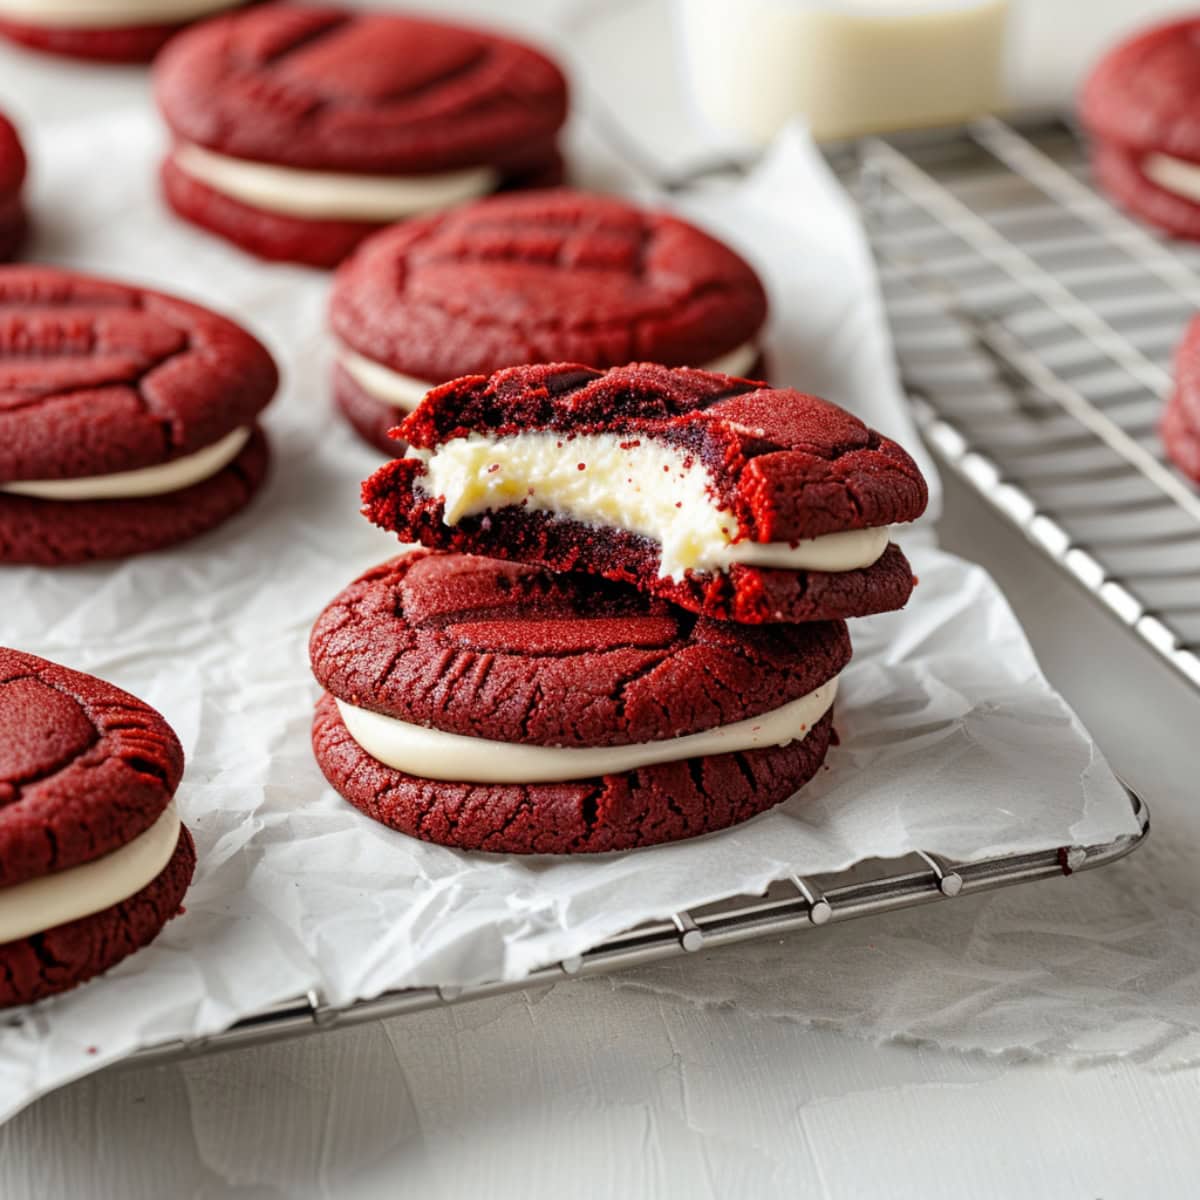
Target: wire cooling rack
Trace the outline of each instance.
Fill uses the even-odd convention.
[[[1149,813],[1140,798],[1129,793],[1140,831],[1102,845],[1066,847],[960,864],[933,855],[917,854],[894,860],[870,860],[836,875],[794,877],[774,883],[761,897],[737,897],[643,925],[608,940],[580,956],[543,968],[520,980],[496,982],[462,988],[418,988],[395,991],[341,1008],[330,1007],[315,990],[244,1020],[223,1032],[201,1040],[172,1042],[140,1051],[116,1066],[120,1067],[157,1065],[195,1055],[240,1048],[373,1021],[572,978],[604,974],[680,955],[751,939],[786,934],[1012,885],[1074,874],[1113,863],[1135,849],[1149,832]]]
[[[1172,385],[1171,356],[1188,320],[1200,307],[1200,248],[1161,239],[1120,213],[1092,188],[1082,136],[1062,118],[1032,118],[1015,124],[991,118],[957,129],[870,139],[834,150],[830,158],[859,203],[875,251],[902,374],[924,434],[945,467],[955,471],[1193,684],[1200,689],[1200,493],[1168,463],[1158,435],[1158,422]]]
[[[854,142],[831,150],[831,161],[858,200],[876,251],[901,367],[925,434],[946,465],[960,473],[1200,688],[1200,499],[1163,459],[1154,429],[1170,383],[1169,357],[1182,326],[1200,302],[1200,252],[1167,248],[1116,213],[1091,190],[1080,139],[1059,119],[1013,126],[990,120],[961,129]],[[337,1009],[315,991],[278,1005],[211,1037],[144,1049],[120,1065],[142,1066],[344,1027],[565,979],[601,974],[744,940],[778,935],[1100,867],[1133,851],[1149,832],[1149,812],[1131,792],[1139,832],[1104,845],[1063,847],[970,863],[955,863],[927,854],[861,863],[846,873],[781,880],[760,897],[742,896],[645,924],[523,979],[462,988],[414,988]],[[723,162],[659,183],[673,190],[736,165]],[[610,131],[627,157],[637,158],[627,132]]]

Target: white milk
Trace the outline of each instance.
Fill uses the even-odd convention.
[[[766,143],[792,115],[805,115],[816,137],[827,140],[885,130],[956,122],[996,109],[1002,101],[1003,51],[1008,0],[676,0],[694,95],[703,114],[714,126],[757,144]]]

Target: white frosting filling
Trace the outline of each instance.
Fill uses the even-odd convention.
[[[761,715],[689,735],[639,744],[582,748],[517,744],[449,733],[409,723],[336,700],[339,711],[351,736],[366,753],[385,765],[417,777],[465,783],[528,784],[558,782],[622,773],[648,766],[694,758],[781,745],[803,739],[815,723],[833,706],[839,680],[836,676],[807,695]]]
[[[468,201],[496,190],[501,178],[496,169],[487,166],[427,175],[391,176],[297,169],[225,156],[191,143],[181,143],[174,149],[173,160],[183,171],[215,190],[257,209],[305,218],[387,222]]]
[[[1194,163],[1157,153],[1153,153],[1146,156],[1141,163],[1141,168],[1146,177],[1163,189],[1200,204],[1200,164]]]
[[[181,822],[173,802],[149,830],[111,854],[83,865],[0,889],[0,944],[22,939],[100,912],[134,896],[160,875],[174,855],[180,838]]]
[[[661,545],[660,576],[675,579],[688,570],[720,571],[735,563],[785,569],[842,572],[870,566],[881,557],[889,541],[889,527],[843,531],[790,543],[737,542],[737,521],[730,511],[717,507],[712,477],[697,458],[679,447],[648,439],[634,441],[612,434],[566,436],[546,431],[532,431],[500,439],[477,434],[450,440],[431,450],[410,447],[407,454],[425,464],[422,486],[429,495],[445,498],[444,524],[453,525],[468,516],[517,505],[590,524],[617,528],[650,538]]]
[[[231,7],[240,0],[0,0],[0,15],[31,25],[87,29],[116,28],[147,25],[173,25]]]
[[[55,480],[0,482],[0,491],[43,499],[67,501],[130,498],[160,495],[184,489],[216,474],[236,458],[252,435],[248,426],[233,431],[218,441],[196,452],[159,465],[108,475]]]
[[[396,407],[406,412],[412,412],[437,384],[395,371],[344,346],[340,346],[337,353],[340,364],[364,392],[374,399]]]
[[[393,370],[342,345],[338,350],[339,363],[364,391],[372,398],[410,412],[418,406],[428,392],[438,385]],[[700,369],[741,377],[751,368],[761,352],[756,342],[748,341],[706,364]]]

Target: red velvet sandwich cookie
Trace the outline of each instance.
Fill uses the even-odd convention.
[[[26,173],[26,158],[16,130],[4,116],[0,113],[0,261],[7,261],[14,256],[26,234],[26,219],[22,191]]]
[[[1081,117],[1095,141],[1093,160],[1098,179],[1116,201],[1131,212],[1179,237],[1200,238],[1200,17],[1159,25],[1121,43],[1104,57],[1088,79],[1082,92]]]
[[[157,100],[175,141],[163,171],[166,198],[179,214],[264,258],[327,266],[337,263],[367,234],[395,221],[452,205],[502,188],[553,184],[562,178],[556,137],[567,112],[567,89],[562,73],[552,61],[525,45],[476,30],[398,14],[334,8],[273,5],[205,23],[175,40],[155,64]]]
[[[387,434],[435,385],[467,374],[483,374],[521,363],[578,361],[602,368],[638,361],[701,367],[736,376],[761,374],[760,334],[768,309],[764,290],[753,270],[725,245],[671,215],[643,210],[617,198],[563,190],[491,198],[451,212],[397,226],[372,238],[339,271],[331,301],[331,322],[339,344],[335,388],[338,405],[362,436],[391,455],[398,450]]]
[[[570,853],[621,850],[694,836],[741,822],[789,797],[815,774],[828,748],[837,676],[851,656],[843,622],[747,628],[700,618],[625,587],[590,576],[553,574],[540,568],[460,555],[413,551],[367,572],[333,601],[316,623],[310,645],[314,673],[326,691],[317,708],[312,737],[316,758],[334,788],[369,816],[409,835],[465,849],[513,853]]]
[[[173,731],[159,714],[139,700],[105,682],[15,650],[0,648],[0,1008],[28,1003],[67,990],[103,972],[151,941],[178,911],[196,866],[193,841],[176,814],[173,798],[184,767],[183,752]]]
[[[909,454],[846,412],[815,397],[706,372],[641,364],[599,372],[577,364],[516,367],[489,376],[466,377],[435,390],[396,430],[409,443],[408,456],[383,466],[364,485],[364,515],[407,542],[591,573],[628,583],[707,616],[749,623],[840,619],[894,609],[904,605],[915,583],[908,562],[889,537],[890,525],[918,518],[927,503],[927,486]]]
[[[0,0],[0,35],[36,50],[89,60],[113,62],[147,62],[184,25],[235,6],[240,0]]]
[[[1176,353],[1175,366],[1176,390],[1167,405],[1162,422],[1162,437],[1169,456],[1182,471],[1196,481],[1200,483],[1200,318],[1195,318],[1189,325]]]
[[[265,348],[235,324],[200,307],[144,289],[45,267],[0,267],[0,562],[54,564],[120,557],[163,547],[209,530],[246,506],[267,473],[267,444],[256,420],[277,387],[277,371]]]

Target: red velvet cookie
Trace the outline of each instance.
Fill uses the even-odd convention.
[[[367,234],[402,218],[446,207],[501,188],[558,182],[562,173],[556,139],[567,110],[567,85],[557,65],[528,46],[481,31],[394,13],[277,4],[208,22],[174,40],[155,64],[157,101],[175,140],[163,174],[166,199],[181,215],[263,257],[324,266],[335,265]]]
[[[173,731],[158,713],[139,700],[105,682],[18,651],[0,648],[0,1007],[27,1003],[68,989],[104,971],[153,939],[179,908],[195,867],[195,852],[189,833],[180,824],[171,802],[183,771],[183,752]]]
[[[1079,114],[1094,140],[1094,165],[1099,183],[1126,209],[1177,236],[1200,239],[1200,18],[1189,18],[1154,27],[1121,43],[1101,60],[1083,87]]]
[[[168,39],[187,23],[234,6],[241,0],[165,0],[157,6],[132,5],[113,0],[109,12],[98,12],[91,22],[50,21],[39,17],[35,9],[26,4],[6,7],[0,2],[0,34],[12,41],[40,51],[93,61],[120,63],[149,62]]]
[[[241,328],[212,312],[162,294],[43,266],[0,268],[0,561],[52,564],[116,557],[156,549],[208,530],[245,506],[265,476],[268,448],[256,421],[278,384],[275,366],[265,349]]]
[[[0,113],[0,262],[13,258],[26,233],[26,218],[22,192],[27,166],[24,152],[15,127]]]
[[[743,376],[762,369],[757,341],[768,312],[765,291],[751,267],[722,243],[671,215],[639,208],[615,197],[564,190],[498,197],[387,230],[371,239],[339,271],[331,300],[331,325],[341,346],[334,386],[339,407],[363,437],[390,454],[397,450],[387,433],[439,382],[525,363],[577,361],[603,368],[639,361],[703,367]]]
[[[887,538],[890,525],[919,517],[928,501],[926,484],[909,454],[850,414],[815,397],[702,371],[638,364],[601,372],[571,363],[517,368],[455,381],[435,390],[396,432],[410,444],[409,455],[384,466],[363,484],[364,515],[408,542],[586,572],[625,582],[707,616],[748,623],[838,619],[894,609],[904,605],[915,582],[904,554]]]
[[[373,818],[410,835],[467,849],[514,853],[562,853],[619,850],[693,836],[735,824],[788,798],[817,771],[830,741],[834,679],[850,658],[850,642],[843,622],[749,628],[708,620],[605,580],[481,558],[414,551],[369,571],[335,599],[316,622],[310,645],[314,674],[327,692],[317,707],[313,736],[316,759],[337,791]]]

